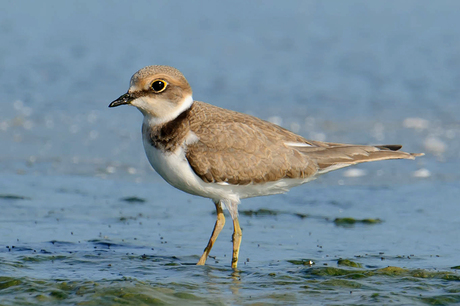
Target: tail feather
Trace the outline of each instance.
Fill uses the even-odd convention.
[[[386,150],[385,149],[393,151],[397,151],[401,149],[402,147],[402,145],[378,145],[380,146],[375,146],[378,148],[382,150]]]
[[[341,168],[360,163],[374,161],[394,159],[415,159],[415,157],[425,155],[422,153],[409,153],[397,150],[402,149],[402,145],[381,145],[375,146],[353,145],[326,143],[326,146],[321,147],[321,149],[308,147],[299,149],[318,165],[318,173],[324,173]]]

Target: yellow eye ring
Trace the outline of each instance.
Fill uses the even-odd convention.
[[[155,93],[159,93],[163,91],[167,88],[168,83],[165,81],[161,79],[157,79],[153,81],[150,86]]]

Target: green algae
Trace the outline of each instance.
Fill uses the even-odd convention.
[[[31,198],[25,196],[10,194],[0,194],[0,199],[9,200],[30,200]]]
[[[46,281],[29,279],[29,278],[18,279],[10,277],[1,277],[0,284],[8,284],[11,286],[0,288],[0,295],[8,298],[3,300],[2,305],[32,305],[38,302],[71,304],[78,305],[163,305],[224,305],[218,299],[211,300],[186,291],[185,289],[180,288],[166,288],[162,285],[133,280],[103,281],[98,282],[84,281]],[[3,290],[15,286],[8,291]]]
[[[395,276],[408,273],[408,270],[398,267],[392,266],[388,266],[388,267],[375,270],[376,273],[382,274],[390,276]]]
[[[239,214],[244,216],[253,217],[260,217],[273,216],[284,215],[293,216],[302,219],[308,218],[309,216],[310,215],[306,214],[294,212],[274,210],[261,208],[262,209],[254,210],[243,210],[239,211]]]
[[[438,279],[452,281],[460,281],[460,275],[451,272],[443,271],[430,271],[422,269],[408,269],[392,266],[376,269],[362,269],[362,265],[348,260],[341,259],[337,261],[339,266],[343,266],[348,268],[330,267],[314,267],[308,268],[303,272],[307,275],[326,277],[327,276],[338,276],[350,278],[358,277],[358,278],[375,276],[404,277],[409,277],[421,279]],[[301,264],[301,261],[288,261],[297,265]],[[351,268],[353,269],[346,269]]]
[[[68,296],[65,292],[58,290],[54,290],[50,292],[50,296],[54,297],[55,299],[62,300],[67,298]]]
[[[0,277],[0,294],[2,298],[2,305],[32,305],[37,303],[87,305],[224,305],[229,303],[228,297],[224,299],[220,292],[226,288],[231,288],[236,299],[245,286],[249,286],[253,292],[265,292],[265,295],[247,297],[252,303],[241,303],[233,302],[233,304],[272,305],[287,303],[301,304],[305,298],[328,296],[328,292],[335,292],[330,301],[340,302],[344,297],[359,291],[359,304],[385,304],[394,301],[404,301],[408,305],[416,301],[430,305],[446,305],[460,302],[459,275],[453,272],[418,269],[409,269],[392,266],[373,269],[362,268],[360,264],[348,259],[337,260],[338,267],[319,267],[306,265],[309,259],[290,261],[293,266],[301,268],[295,273],[286,273],[280,270],[276,273],[270,272],[240,273],[238,278],[230,277],[231,270],[218,270],[207,267],[198,268],[194,266],[174,271],[190,276],[181,280],[180,273],[175,281],[144,281],[133,278],[91,281],[65,280],[45,280],[28,278]],[[202,283],[190,277],[200,271],[212,272],[213,283]],[[209,288],[203,292],[203,286]],[[221,277],[215,278],[221,272]],[[196,271],[190,275],[189,271]],[[270,287],[269,291],[263,290]]]
[[[327,280],[321,283],[323,284],[321,285],[335,287],[347,288],[356,289],[361,288],[364,286],[363,285],[357,282],[349,280],[343,279],[330,279],[332,280]]]
[[[375,219],[369,219],[371,218],[363,219],[357,219],[349,217],[345,217],[347,218],[338,218],[334,219],[334,223],[338,226],[349,226],[357,224],[369,224],[369,225],[373,224],[377,224],[382,223],[382,220],[377,218]]]
[[[441,295],[437,296],[429,297],[424,297],[420,298],[420,300],[429,305],[451,305],[460,303],[460,296],[458,295]]]
[[[312,268],[307,271],[306,270],[306,274],[313,276],[329,277],[330,276],[346,276],[351,275],[356,273],[356,271],[352,270],[338,268],[332,267],[318,267],[316,268]]]
[[[121,199],[121,201],[122,201],[130,203],[145,203],[146,201],[145,199],[134,196],[130,196],[132,197],[126,197]]]
[[[275,210],[265,209],[259,209],[257,210],[243,210],[238,213],[241,215],[253,217],[251,216],[275,216],[281,213]]]
[[[315,264],[313,260],[309,259],[302,259],[298,260],[288,260],[286,261],[292,264],[297,265],[311,266]]]
[[[341,266],[345,266],[357,268],[362,268],[362,264],[354,262],[350,260],[346,259],[339,259],[337,262],[338,265]]]
[[[0,290],[6,289],[12,287],[21,285],[22,281],[18,279],[14,279],[7,277],[0,277]]]

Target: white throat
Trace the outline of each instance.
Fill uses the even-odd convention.
[[[189,108],[190,108],[193,103],[193,98],[190,94],[181,101],[173,107],[166,107],[172,104],[167,101],[163,101],[163,105],[162,110],[158,109],[154,112],[156,116],[152,115],[148,112],[142,112],[142,107],[138,107],[144,115],[144,122],[148,123],[150,126],[154,126],[162,124],[170,121],[175,119],[182,113]]]

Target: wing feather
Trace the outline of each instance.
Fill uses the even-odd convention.
[[[187,147],[186,157],[195,173],[206,182],[223,183],[244,185],[252,183],[256,184],[278,180],[284,178],[303,179],[351,165],[364,162],[391,159],[411,159],[422,154],[408,153],[400,151],[401,145],[369,146],[322,142],[307,140],[300,136],[276,125],[252,116],[224,109],[201,102],[195,100],[190,117],[190,129],[196,135],[198,140]]]

